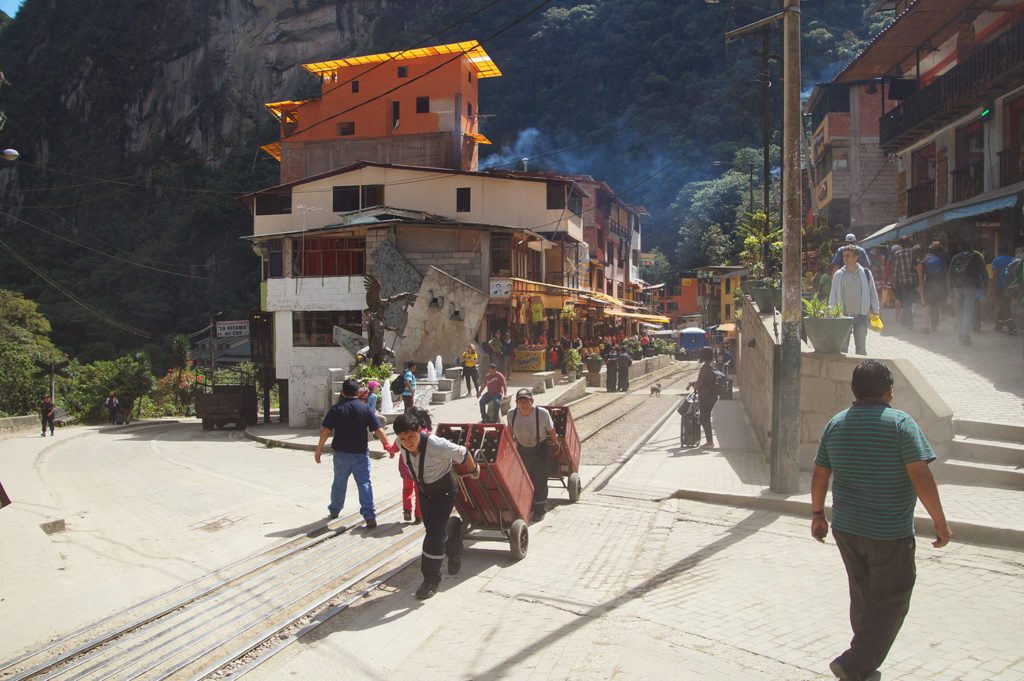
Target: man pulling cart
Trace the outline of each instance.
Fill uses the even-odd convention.
[[[516,408],[507,415],[509,427],[521,458],[526,468],[534,488],[532,512],[533,520],[538,521],[545,517],[548,493],[548,474],[551,446],[557,450],[559,446],[558,436],[551,414],[547,409],[534,406],[533,392],[528,388],[520,388],[516,394]]]

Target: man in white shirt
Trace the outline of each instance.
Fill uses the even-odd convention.
[[[844,315],[853,317],[852,333],[855,343],[855,352],[859,355],[866,355],[866,339],[869,320],[867,315],[880,313],[880,305],[877,291],[871,271],[858,263],[858,246],[848,245],[842,249],[844,267],[837,270],[833,276],[829,298],[829,306],[840,306]],[[842,346],[842,353],[848,352],[849,336]]]
[[[533,406],[533,392],[528,388],[520,388],[516,394],[516,407],[508,413],[507,420],[519,453],[534,486],[534,493],[532,509],[533,520],[538,521],[544,519],[548,494],[548,471],[551,457],[549,445],[553,447],[559,447],[558,436],[550,413],[547,409]]]

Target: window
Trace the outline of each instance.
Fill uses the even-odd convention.
[[[355,211],[360,209],[360,186],[339,186],[333,188],[333,203],[332,210],[335,212],[346,212]]]
[[[346,136],[355,135],[355,122],[348,122],[337,123],[337,136]]]
[[[468,71],[467,72],[467,82],[471,83],[472,81],[472,72]]]
[[[399,128],[400,120],[400,102],[394,101],[392,104],[392,129],[396,130]]]
[[[470,212],[471,208],[471,188],[467,187],[457,188],[456,207],[457,212]]]
[[[569,209],[574,215],[581,216],[582,212],[582,198],[579,194],[570,191],[568,206]]]
[[[724,280],[724,293],[727,295],[731,293],[732,283],[732,278],[727,276]]]
[[[358,93],[359,91],[359,81],[354,79],[351,83],[351,92],[354,93]]]
[[[362,334],[362,312],[358,310],[353,311],[293,312],[293,347],[334,347],[333,334],[333,327],[338,326],[357,334]]]
[[[362,200],[361,207],[363,209],[376,206],[381,206],[385,205],[384,196],[384,185],[364,185],[361,189],[361,196]]]
[[[264,281],[270,278],[278,278],[283,277],[283,240],[279,239],[267,241],[263,243],[262,257],[262,278]]]
[[[506,234],[491,234],[491,274],[508,276],[512,274],[511,254],[511,236]]]
[[[408,78],[408,66],[397,66],[397,78]]]
[[[731,304],[727,303],[725,305],[725,320],[729,322],[732,318],[731,311]]]
[[[912,153],[911,168],[912,182],[912,186],[918,186],[935,179],[935,148],[934,144],[930,144]]]
[[[330,276],[352,276],[365,274],[365,239],[328,237],[322,238],[307,238],[301,239],[293,239],[292,243],[294,267],[293,276],[299,277]]]
[[[430,113],[430,99],[427,95],[423,97],[416,97],[416,114],[426,113]]]
[[[257,195],[255,199],[254,209],[255,215],[264,215],[287,214],[291,213],[291,192],[285,193],[262,193]]]
[[[473,118],[473,106],[471,102],[467,102],[467,117],[469,118]]]
[[[552,210],[559,210],[565,208],[565,189],[563,185],[558,183],[547,183],[547,209]]]
[[[956,153],[955,166],[957,170],[961,170],[984,161],[984,134],[982,121],[978,120],[956,130]]]

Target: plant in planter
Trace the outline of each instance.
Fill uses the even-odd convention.
[[[630,356],[633,360],[640,360],[643,356],[643,349],[638,339],[632,337],[624,340],[622,344]]]
[[[808,339],[816,352],[825,353],[838,353],[852,328],[852,317],[844,316],[839,306],[829,306],[827,302],[817,296],[803,300],[804,315],[803,326]]]
[[[589,353],[584,357],[585,366],[590,373],[599,373],[604,360],[599,353]]]
[[[578,379],[582,377],[582,360],[579,351],[573,348],[569,348],[565,353],[564,358],[564,362],[566,370],[569,375],[574,376]]]

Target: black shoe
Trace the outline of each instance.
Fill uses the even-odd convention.
[[[412,513],[410,510],[406,510],[404,511],[403,512],[403,517],[404,521],[408,521],[407,522],[412,520]]]
[[[461,537],[449,535],[447,539],[445,550],[448,559],[447,566],[448,573],[451,575],[457,575],[461,568],[461,562],[462,544]]]
[[[423,522],[421,517],[416,517],[413,523],[415,525],[423,524],[421,523]]]
[[[534,512],[532,518],[534,522],[539,522],[544,520],[547,512]]]
[[[376,520],[374,519],[367,519],[365,523],[366,528],[369,529],[373,529],[377,527],[378,525]]]
[[[336,513],[330,513],[329,512],[328,517],[330,520],[334,520],[338,518],[340,514]]]
[[[426,600],[432,597],[436,594],[439,582],[434,580],[425,580],[415,593],[415,597],[420,600]]]
[[[842,681],[864,681],[863,677],[858,673],[845,667],[841,657],[832,661],[829,666],[830,670],[835,676],[838,679]]]

